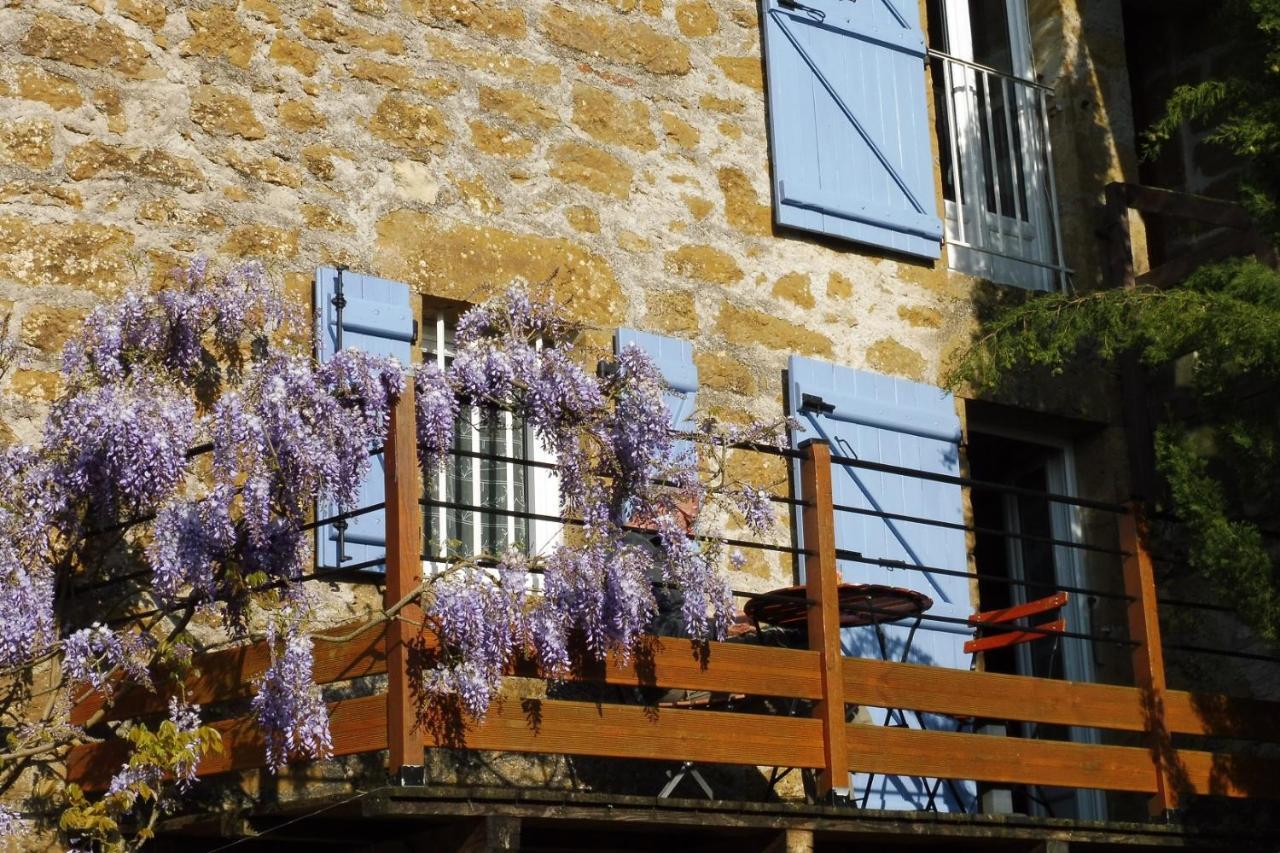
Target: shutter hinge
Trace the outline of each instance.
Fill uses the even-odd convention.
[[[412,322],[412,333],[410,342],[411,346],[417,345],[419,338],[419,321],[415,318]]]
[[[820,21],[824,20],[826,16],[826,12],[822,10],[802,4],[796,0],[777,0],[778,6],[786,9],[804,12],[814,19]]]
[[[347,303],[344,295],[343,272],[348,268],[344,265],[340,264],[335,267],[336,274],[334,295],[331,300],[331,304],[335,307],[335,354],[343,349],[343,311]]]
[[[836,408],[833,404],[826,403],[820,395],[810,394],[806,393],[801,395],[801,402],[800,411],[809,411],[818,412],[822,414],[833,414]]]

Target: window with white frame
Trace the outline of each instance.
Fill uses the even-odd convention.
[[[438,565],[455,557],[494,556],[512,547],[530,554],[540,553],[557,542],[563,525],[548,519],[558,514],[559,502],[555,472],[545,465],[553,460],[540,446],[523,420],[509,411],[462,406],[456,421],[454,447],[439,469],[429,475],[425,484],[424,530],[429,562]],[[423,306],[422,361],[436,364],[443,369],[451,364],[454,353],[454,327],[466,305],[443,303]]]
[[[1052,90],[1035,79],[1026,0],[927,0],[928,36],[935,99],[936,127],[945,204],[945,231],[951,267],[1001,283],[1048,291],[1065,286],[1068,271],[1063,264],[1060,227],[1051,158],[1048,122]]]

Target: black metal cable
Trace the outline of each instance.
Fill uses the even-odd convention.
[[[1163,643],[1163,648],[1167,650],[1198,654],[1205,654],[1242,659],[1255,660],[1272,663],[1280,663],[1280,657],[1253,653],[1184,644]]]
[[[369,506],[320,519],[304,524],[298,529],[303,531],[310,530],[329,524],[340,522],[365,515],[385,509],[385,501]]]
[[[425,506],[486,514],[492,514],[537,521],[584,526],[586,522],[580,519],[534,513],[527,511],[485,507],[468,504],[425,498],[418,501],[421,506]],[[722,537],[695,535],[691,539],[702,542],[718,542],[730,546],[751,548],[795,555],[808,555],[809,551],[788,546]],[[621,525],[624,531],[653,535],[655,531],[651,528],[633,525]]]
[[[1066,540],[1010,532],[997,529],[902,514],[838,504],[833,506],[835,511],[876,517],[890,520],[921,524],[987,535],[992,535],[1036,543],[1073,548],[1123,557],[1132,555],[1128,551]]]
[[[1228,606],[1159,597],[1158,596],[1157,601],[1158,606],[1168,606],[1177,608],[1196,609],[1208,611],[1231,613],[1235,613],[1236,609]]]
[[[856,551],[837,549],[835,553],[837,559],[879,566],[885,568],[910,570],[947,576],[962,577],[1026,587],[1052,587],[1059,591],[1073,592],[1078,594],[1131,602],[1135,600],[1132,596],[1099,590],[1060,584],[1052,584],[1014,579],[1006,576],[912,564],[904,561],[885,558],[869,558]]]
[[[1124,505],[1076,497],[954,475],[940,474],[881,463],[834,455],[830,458],[832,463],[919,479],[993,491],[1019,496],[1042,498],[1050,502],[1066,504],[1120,514],[1128,513],[1128,507]]]

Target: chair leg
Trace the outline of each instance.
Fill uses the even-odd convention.
[[[659,793],[658,798],[664,799],[670,797],[683,779],[687,776],[693,779],[699,786],[709,799],[715,799],[713,791],[693,762],[686,760],[675,774],[668,770],[669,780]]]

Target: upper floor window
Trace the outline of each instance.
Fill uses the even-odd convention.
[[[1002,283],[1048,291],[1066,283],[1048,132],[1049,89],[1035,81],[1025,0],[928,0],[927,11],[937,135],[945,211],[945,229],[952,268]]]
[[[897,255],[939,259],[945,235],[952,267],[966,273],[1034,289],[1053,289],[1065,281],[1048,139],[1048,90],[1033,79],[1025,0],[930,0],[928,7],[933,51],[928,51],[917,0],[886,0],[852,3],[845,0],[764,0],[764,37],[775,219],[780,224],[880,248]],[[941,154],[945,215],[939,216],[932,136],[936,133]],[[931,129],[923,66],[932,62],[938,122]]]
[[[454,452],[427,478],[424,529],[429,555],[435,559],[499,554],[511,547],[535,554],[558,535],[560,524],[530,518],[536,513],[553,517],[559,510],[553,472],[541,463],[548,461],[523,419],[507,411],[462,405],[455,426]],[[421,358],[446,369],[452,362],[455,324],[466,305],[444,303],[424,305]]]

